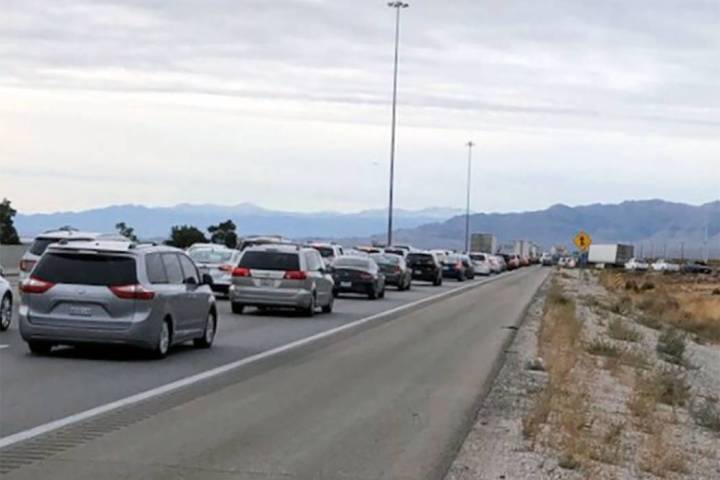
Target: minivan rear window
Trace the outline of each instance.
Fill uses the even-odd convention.
[[[268,251],[246,251],[242,256],[238,266],[253,270],[276,270],[295,271],[300,269],[299,264],[299,257],[297,253],[276,252]]]
[[[114,255],[92,254],[46,253],[39,261],[33,272],[33,276],[50,283],[77,284],[83,285],[116,286],[137,284],[136,264],[134,258]]]

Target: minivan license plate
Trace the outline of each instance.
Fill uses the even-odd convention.
[[[269,287],[274,287],[275,285],[275,281],[271,279],[260,279],[260,286]]]
[[[69,314],[75,316],[79,316],[88,317],[92,315],[92,309],[89,307],[75,306],[71,306],[69,309]]]

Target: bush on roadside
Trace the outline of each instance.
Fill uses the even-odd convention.
[[[713,399],[705,398],[705,400],[693,402],[689,410],[692,417],[696,424],[717,433],[720,433],[720,405],[718,405],[717,399]]]
[[[690,392],[690,387],[684,372],[676,368],[662,368],[656,372],[653,379],[655,384],[657,385],[658,399],[660,402],[671,406],[684,406],[689,398]]]
[[[617,340],[631,342],[637,342],[641,340],[642,336],[640,332],[625,323],[626,322],[619,318],[613,318],[608,325],[607,331],[610,338]]]
[[[603,339],[595,339],[586,345],[586,350],[589,354],[594,355],[608,357],[618,357],[621,353],[621,349],[611,342]]]
[[[667,329],[660,334],[656,346],[656,350],[664,360],[677,365],[684,365],[685,363],[686,338],[684,334],[674,329]]]

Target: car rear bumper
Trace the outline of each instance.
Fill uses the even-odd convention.
[[[334,291],[337,293],[353,293],[366,294],[370,292],[374,289],[374,282],[367,282],[353,281],[350,286],[342,286],[340,281],[335,284]]]
[[[463,272],[455,270],[443,270],[443,277],[446,278],[459,278],[463,277]]]
[[[412,277],[413,281],[414,280],[433,282],[438,279],[438,272],[428,272],[423,271],[419,272],[413,272]]]
[[[96,322],[83,325],[81,321],[71,322],[59,318],[55,325],[52,318],[43,318],[41,322],[33,322],[31,313],[29,318],[27,306],[21,306],[18,317],[21,336],[26,341],[43,341],[61,344],[112,344],[133,346],[145,348],[152,348],[156,343],[160,328],[159,322],[153,322],[149,319],[137,322],[119,322],[115,324],[109,322],[103,326]]]
[[[267,288],[231,286],[229,290],[229,295],[231,302],[251,306],[287,307],[298,308],[304,308],[310,305],[312,297],[312,291],[301,289]]]

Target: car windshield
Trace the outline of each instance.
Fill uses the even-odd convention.
[[[334,261],[333,266],[336,268],[347,268],[345,267],[368,269],[371,265],[370,260],[358,257],[340,257]]]
[[[299,270],[299,257],[297,253],[292,253],[268,251],[246,251],[240,259],[239,266],[253,270],[277,270],[294,271]]]
[[[330,258],[334,256],[334,249],[330,247],[315,246],[311,247],[318,251],[323,258]]]
[[[93,254],[53,253],[44,254],[33,272],[33,276],[44,281],[52,283],[91,285],[100,286],[111,286],[132,285],[137,283],[136,263],[134,258],[114,255]]]
[[[227,250],[203,249],[191,249],[187,254],[197,263],[226,263],[231,261],[234,252]]]

